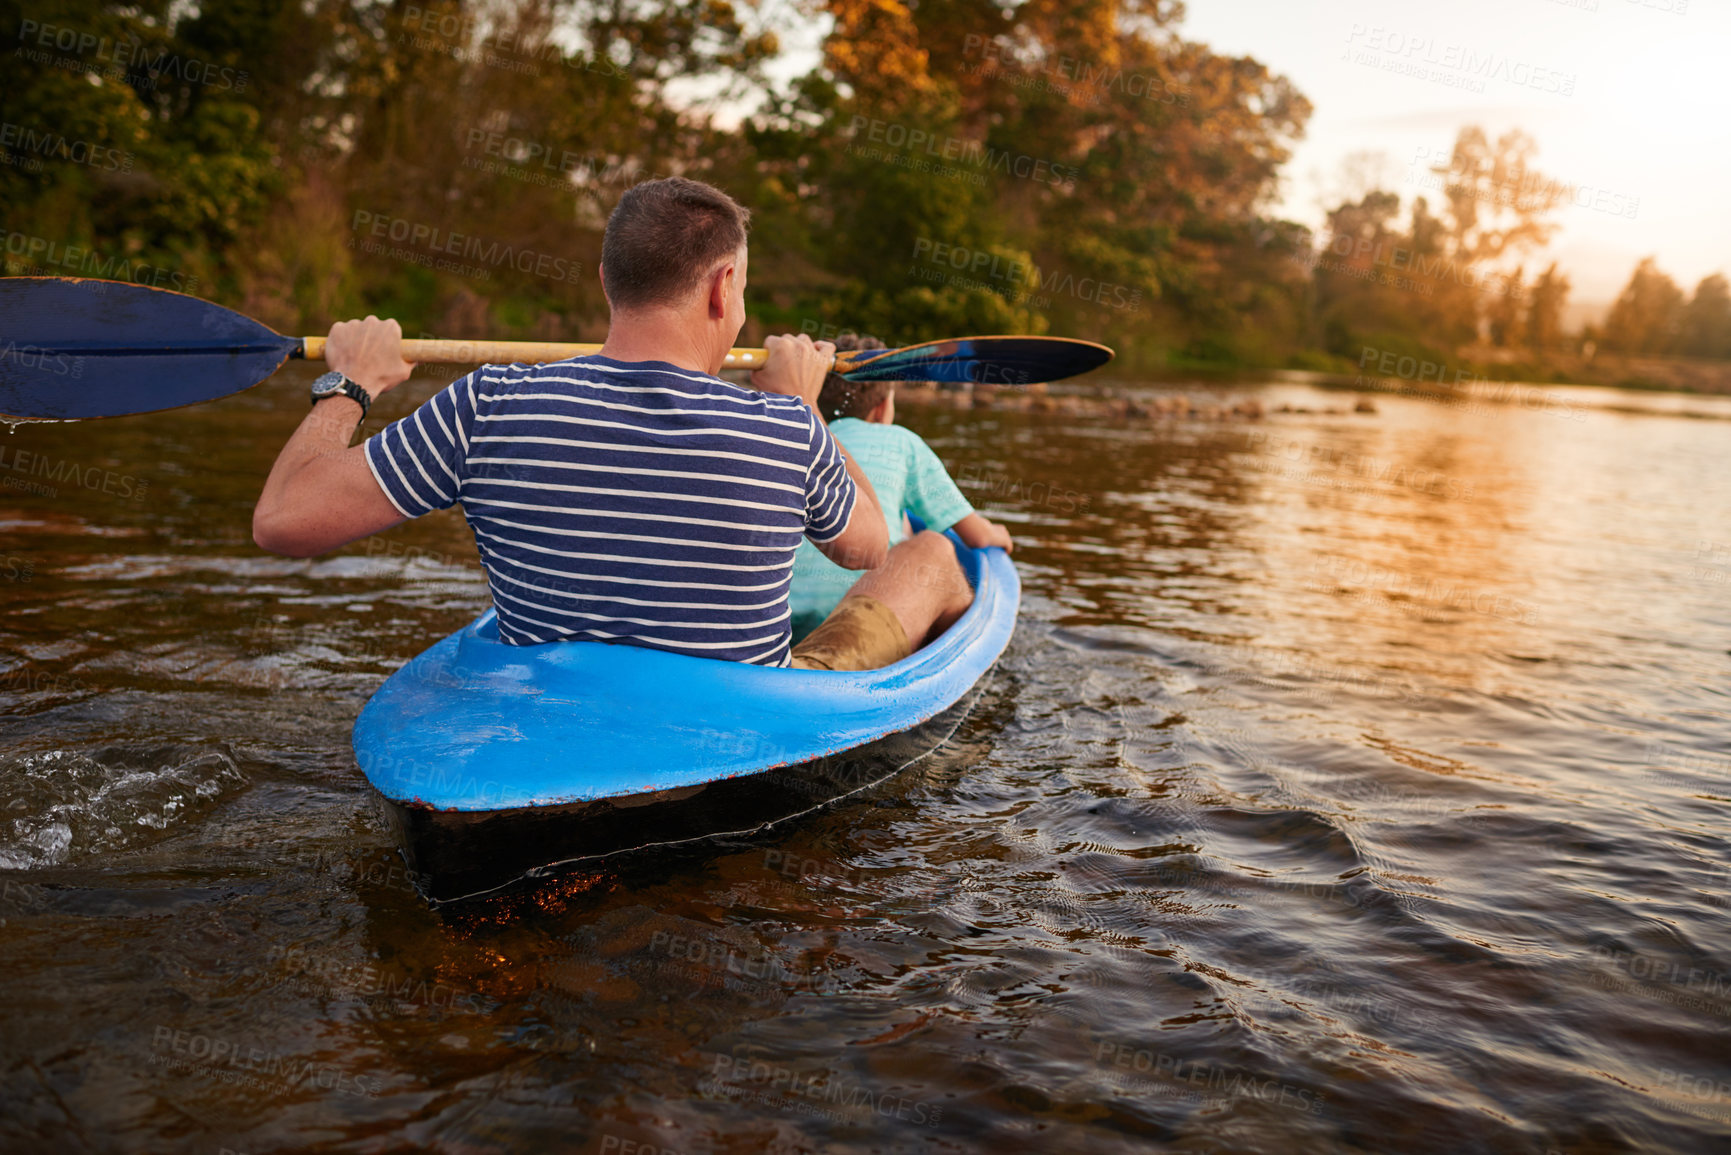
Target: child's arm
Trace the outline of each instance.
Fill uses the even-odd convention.
[[[954,532],[969,546],[975,548],[994,546],[1002,548],[1007,552],[1013,552],[1014,544],[1010,534],[1003,526],[988,519],[977,513],[971,513],[953,525]]]
[[[1013,542],[1007,530],[974,511],[932,449],[921,438],[906,430],[906,438],[911,450],[910,471],[905,498],[907,506],[922,519],[930,529],[952,528],[963,542],[973,548],[996,546],[1009,551],[1013,550]]]

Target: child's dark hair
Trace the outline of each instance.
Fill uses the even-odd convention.
[[[863,420],[894,391],[894,382],[851,382],[832,372],[826,376],[819,398],[819,408],[826,421],[848,416]],[[876,337],[845,333],[837,337],[835,344],[837,351],[885,349],[884,343]]]

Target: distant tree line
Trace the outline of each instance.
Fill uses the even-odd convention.
[[[1463,128],[1448,155],[1418,157],[1400,183],[1368,171],[1340,197],[1320,235],[1273,213],[1282,171],[1312,112],[1306,97],[1254,59],[1219,54],[1182,36],[1183,6],[1170,0],[1031,0],[1011,7],[979,0],[823,0],[833,24],[817,67],[787,85],[766,79],[781,43],[758,9],[723,0],[473,0],[229,0],[213,3],[0,0],[0,35],[13,52],[0,94],[0,253],[10,274],[113,276],[198,292],[244,309],[283,330],[314,331],[341,316],[375,311],[437,336],[596,336],[606,319],[595,271],[606,214],[631,182],[672,172],[714,181],[755,211],[750,311],[765,328],[870,331],[893,344],[972,332],[1056,332],[1113,343],[1126,370],[1176,365],[1339,366],[1366,345],[1446,356],[1475,343],[1545,350],[1590,339],[1617,351],[1731,358],[1725,277],[1707,277],[1689,300],[1648,260],[1598,331],[1563,333],[1569,282],[1553,265],[1529,278],[1524,263],[1549,240],[1572,190],[1536,171],[1531,138]]]
[[[1714,273],[1702,279],[1689,297],[1649,257],[1641,261],[1599,330],[1591,331],[1605,348],[1631,354],[1671,354],[1713,359],[1731,359],[1731,285],[1724,274]]]

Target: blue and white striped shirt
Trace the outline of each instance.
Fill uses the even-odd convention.
[[[845,531],[858,494],[834,438],[812,410],[795,397],[753,391],[663,362],[623,362],[593,356],[542,365],[482,366],[364,444],[370,470],[399,512],[414,518],[461,501],[489,581],[502,640],[514,644],[585,640],[630,644],[706,657],[785,667],[789,661],[788,588],[795,550],[803,536],[822,543]]]

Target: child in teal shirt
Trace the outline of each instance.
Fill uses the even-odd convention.
[[[904,510],[920,518],[930,530],[953,529],[969,547],[995,546],[1013,550],[1013,542],[1006,529],[975,512],[932,449],[913,431],[894,424],[894,382],[850,382],[832,373],[826,380],[818,405],[832,432],[868,475],[886,519],[892,546],[908,536]],[[826,618],[861,575],[831,562],[808,541],[802,541],[796,551],[789,596],[794,638],[801,639]],[[837,349],[884,347],[874,338],[855,339],[845,335],[837,343]]]

